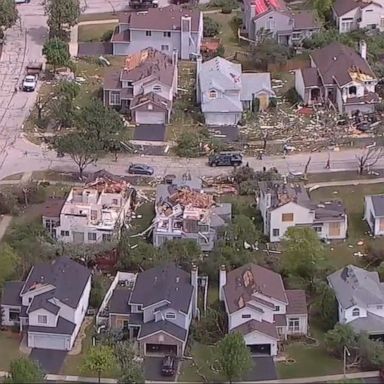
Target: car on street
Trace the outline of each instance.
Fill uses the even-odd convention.
[[[176,367],[176,363],[175,358],[174,358],[171,356],[165,356],[162,361],[161,366],[161,375],[164,376],[173,376],[175,373]]]
[[[139,175],[146,175],[150,176],[154,174],[154,169],[151,167],[147,165],[143,164],[131,164],[128,169],[128,173],[130,174]]]
[[[232,152],[221,152],[219,153],[210,155],[208,159],[208,163],[211,167],[222,166],[241,166],[243,161],[242,156],[240,153]]]
[[[23,81],[22,86],[23,91],[27,92],[31,92],[35,91],[37,84],[37,76],[35,75],[26,75]]]

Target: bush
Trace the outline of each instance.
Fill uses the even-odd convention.
[[[219,34],[220,27],[219,23],[218,23],[214,20],[208,16],[204,16],[203,31],[203,36],[206,37],[214,37]]]
[[[19,209],[17,204],[17,200],[16,196],[12,193],[1,192],[0,195],[0,214],[8,214],[15,215],[18,213]]]
[[[231,14],[232,12],[232,7],[228,6],[226,6],[222,8],[221,11],[223,14]]]
[[[109,30],[105,32],[104,32],[102,36],[101,37],[101,41],[105,42],[109,42],[111,39],[114,31],[113,30]]]
[[[300,102],[300,97],[295,88],[293,87],[286,92],[284,96],[288,102],[292,104],[296,104]]]
[[[209,3],[209,7],[216,8],[228,8],[235,9],[239,7],[239,2],[238,4],[237,0],[211,0]]]
[[[39,204],[45,202],[47,198],[47,191],[45,187],[36,183],[37,182],[31,182],[31,183],[21,186],[16,187],[13,189],[13,193],[17,199],[17,201],[20,205],[33,204]]]

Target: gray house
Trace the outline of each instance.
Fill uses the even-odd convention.
[[[264,110],[268,107],[270,98],[275,96],[271,86],[270,73],[242,73],[241,64],[236,64],[220,57],[216,57],[201,64],[201,57],[197,61],[197,100],[201,105],[201,109],[204,115],[206,125],[214,126],[235,126],[241,118],[243,111],[249,109],[253,110],[255,98],[258,100],[258,110]]]
[[[157,186],[155,208],[156,212],[156,216],[154,220],[153,237],[153,242],[154,246],[158,247],[168,240],[183,239],[191,239],[196,241],[203,251],[211,251],[217,238],[218,230],[226,225],[231,219],[231,204],[227,203],[220,204],[216,204],[212,195],[202,192],[202,185],[201,180],[196,179],[192,180],[179,180],[175,179],[172,184],[161,184]]]
[[[258,35],[263,32],[268,32],[282,44],[287,45],[299,45],[305,38],[309,37],[314,33],[319,31],[321,27],[313,11],[291,11],[282,0],[244,0],[242,7],[242,17],[244,29],[249,39],[256,41],[258,40]]]
[[[178,52],[179,58],[186,60],[190,59],[200,52],[201,41],[203,37],[203,18],[202,13],[197,9],[189,10],[178,6],[173,5],[162,8],[151,8],[146,11],[135,12],[122,14],[119,18],[119,24],[115,30],[111,40],[113,47],[113,55],[129,55],[150,47],[154,48],[169,55],[175,50]]]

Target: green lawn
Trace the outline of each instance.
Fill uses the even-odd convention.
[[[17,333],[13,333],[9,331],[0,331],[0,370],[5,370],[6,372],[9,368],[10,362],[13,360],[23,356],[23,354],[19,351],[19,347],[21,339],[21,335]]]
[[[114,12],[106,12],[102,13],[89,13],[80,15],[79,22],[90,21],[107,20],[116,19],[118,18],[118,14]]]
[[[100,24],[80,25],[78,28],[78,42],[98,42],[103,41],[103,35],[114,30],[117,24],[118,23],[107,23],[105,24]]]

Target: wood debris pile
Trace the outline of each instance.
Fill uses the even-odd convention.
[[[196,208],[208,209],[214,205],[214,201],[213,196],[186,188],[181,188],[176,192],[169,197],[169,201],[174,204],[179,204],[184,207],[189,206]]]

